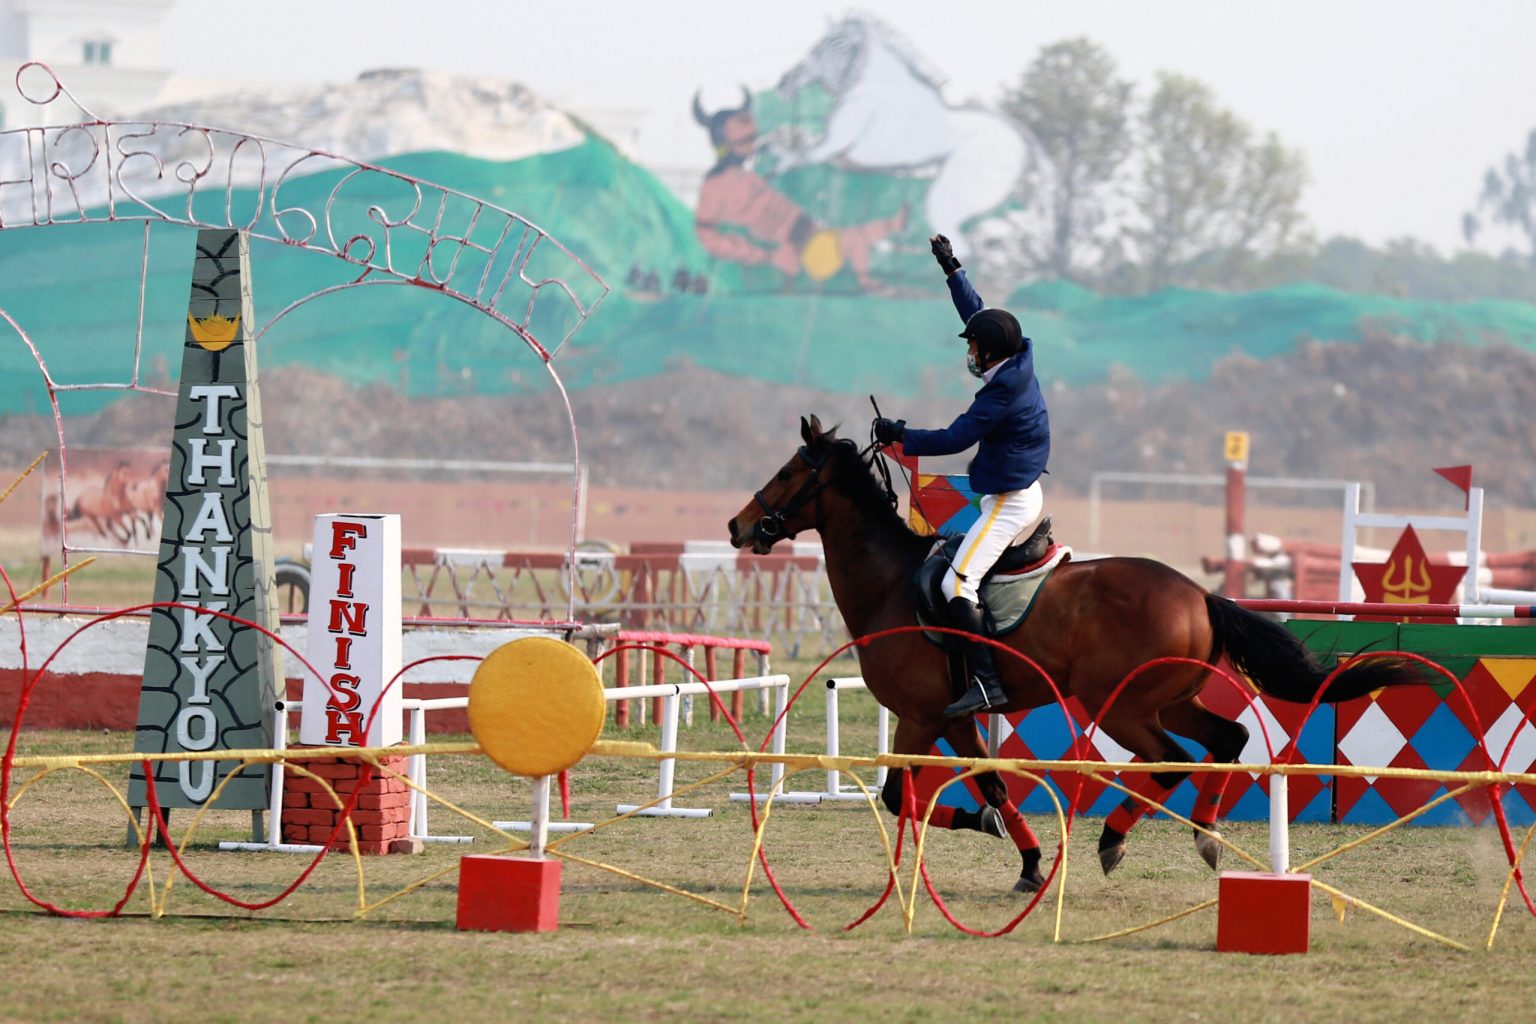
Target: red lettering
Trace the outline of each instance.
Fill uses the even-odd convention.
[[[326,705],[327,711],[339,711],[348,712],[360,707],[361,699],[357,690],[361,681],[359,677],[345,673],[337,673],[331,677],[331,695]]]
[[[347,561],[338,566],[339,572],[337,595],[344,597],[354,597],[352,588],[356,565]]]
[[[349,659],[350,655],[350,647],[353,641],[349,638],[337,636],[336,641],[336,652],[334,660],[334,668],[345,669],[351,668]]]
[[[350,634],[363,636],[367,635],[366,622],[369,605],[361,602],[350,602],[332,599],[330,603],[330,610],[328,630],[333,633],[340,633],[344,631]]]
[[[356,548],[356,537],[367,537],[367,529],[365,524],[333,521],[332,526],[333,541],[328,556],[338,561],[345,557],[345,551]]]
[[[357,745],[363,741],[362,730],[363,726],[361,711],[343,712],[327,709],[327,734],[325,742],[329,744],[338,744],[343,742],[342,736],[348,736],[352,745]]]

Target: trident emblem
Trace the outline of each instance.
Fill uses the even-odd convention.
[[[1398,604],[1427,603],[1432,585],[1427,558],[1419,561],[1417,578],[1414,577],[1414,557],[1405,553],[1401,563],[1394,561],[1386,567],[1382,579],[1383,603]],[[1400,576],[1394,580],[1393,569],[1400,569]]]

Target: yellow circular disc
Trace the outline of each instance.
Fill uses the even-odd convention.
[[[596,668],[579,650],[564,642],[548,637],[525,637],[503,645],[487,656],[474,673],[469,690],[467,710],[471,731],[484,752],[500,766],[519,775],[535,777],[558,773],[579,762],[601,733],[606,711],[604,693]]]
[[[838,272],[844,264],[836,232],[830,228],[816,231],[807,242],[801,254],[801,264],[807,276],[817,281],[825,281]]]

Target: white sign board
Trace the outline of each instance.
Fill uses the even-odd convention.
[[[314,746],[386,746],[401,742],[403,682],[396,678],[402,666],[401,609],[401,528],[399,515],[331,514],[316,516],[313,536],[306,657],[323,679],[305,670],[299,743]]]

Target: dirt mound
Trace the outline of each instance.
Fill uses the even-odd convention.
[[[1250,432],[1252,475],[1373,481],[1381,507],[1423,507],[1432,467],[1471,462],[1492,503],[1536,508],[1536,439],[1523,418],[1525,403],[1536,390],[1536,357],[1509,346],[1426,345],[1382,336],[1347,345],[1311,343],[1270,362],[1231,356],[1217,365],[1209,381],[1147,387],[1128,374],[1112,371],[1108,383],[1071,389],[1050,386],[1048,351],[1041,354],[1054,432],[1051,483],[1071,493],[1085,493],[1092,471],[1220,473],[1222,436],[1228,429]],[[813,413],[863,442],[873,412],[868,399],[725,376],[684,364],[646,380],[584,390],[570,396],[581,448],[593,485],[698,490],[751,490],[761,484],[796,448],[800,415]],[[557,396],[410,399],[384,386],[359,388],[309,369],[279,368],[262,373],[267,451],[299,454],[567,463],[572,457],[568,414]],[[137,396],[68,425],[70,444],[160,446],[168,439],[171,415],[167,399]],[[55,442],[50,418],[12,416],[0,428],[0,459],[16,466]],[[926,425],[944,425],[962,408],[948,399],[882,403],[884,413]]]

